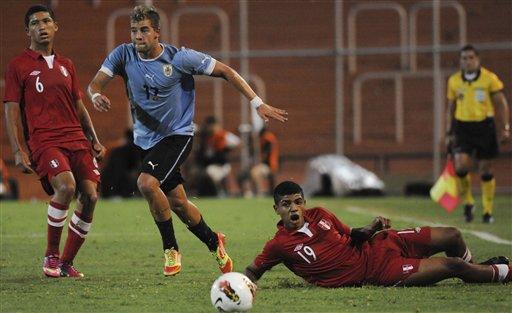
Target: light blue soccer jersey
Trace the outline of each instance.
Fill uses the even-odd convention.
[[[162,139],[171,135],[193,135],[193,121],[195,105],[195,92],[193,75],[211,74],[216,63],[215,59],[208,55],[191,49],[183,48],[179,49],[171,45],[161,44],[164,49],[162,53],[154,59],[141,59],[132,43],[119,45],[106,58],[100,70],[111,77],[118,75],[123,77],[131,107],[132,116],[134,121],[134,140],[135,144],[146,150],[152,147]]]

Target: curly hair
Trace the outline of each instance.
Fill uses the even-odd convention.
[[[150,20],[152,27],[156,29],[160,29],[160,17],[155,7],[146,5],[139,5],[135,7],[134,8],[130,16],[130,21],[133,22],[139,22],[147,19]]]

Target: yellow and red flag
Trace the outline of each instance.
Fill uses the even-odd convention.
[[[448,158],[447,162],[443,171],[441,175],[434,185],[430,191],[430,195],[433,200],[438,203],[449,213],[453,211],[456,208],[460,201],[457,178],[455,171],[453,162],[451,158]]]

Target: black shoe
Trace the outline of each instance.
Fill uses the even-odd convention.
[[[483,262],[479,263],[481,265],[491,265],[502,264],[509,265],[510,262],[508,258],[504,256],[496,256],[498,257],[493,257]]]
[[[482,220],[483,218],[483,223],[488,224],[492,223],[494,222],[494,218],[489,214],[487,213],[483,215]]]
[[[464,213],[465,221],[469,223],[470,222],[474,219],[474,214],[473,216],[474,209],[474,205],[470,204],[466,204],[464,207]]]

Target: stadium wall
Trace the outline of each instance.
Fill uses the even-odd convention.
[[[306,160],[317,155],[336,152],[335,118],[335,70],[334,1],[248,1],[249,34],[249,51],[270,51],[249,58],[249,71],[264,81],[266,100],[271,104],[287,110],[290,118],[286,125],[271,121],[270,128],[280,139],[282,158],[280,179],[291,178],[302,182]],[[344,106],[343,131],[344,153],[355,161],[385,178],[396,191],[402,182],[409,180],[432,180],[433,126],[433,78],[403,78],[403,139],[397,143],[394,106],[396,85],[392,79],[369,80],[362,85],[362,130],[360,143],[354,142],[353,95],[354,82],[363,74],[371,72],[398,71],[408,73],[412,71],[409,65],[404,66],[400,53],[362,52],[358,55],[356,72],[349,72],[348,58],[344,58]],[[112,24],[113,45],[129,41],[128,12],[135,1],[77,1],[52,1],[60,28],[56,39],[56,51],[70,57],[75,63],[83,90],[95,74],[107,53],[108,19]],[[218,18],[210,14],[182,15],[179,25],[179,42],[171,44],[208,52],[236,69],[240,69],[240,9],[238,1],[152,1],[169,20],[177,12],[186,8],[214,8],[228,18],[229,58],[222,58],[220,51],[223,30]],[[512,33],[509,23],[512,18],[512,4],[507,1],[468,1],[457,1],[466,13],[467,41],[486,48],[481,51],[483,65],[493,71],[504,81],[506,98],[511,100],[512,58],[511,47]],[[393,10],[361,11],[355,20],[358,48],[370,50],[375,47],[397,47],[400,43],[398,14]],[[8,61],[29,45],[23,26],[23,14],[34,1],[5,0],[0,2],[2,51],[0,63],[0,71],[4,73]],[[101,140],[108,146],[114,146],[129,126],[128,106],[121,79],[116,79],[106,91],[114,104],[112,110],[107,114],[94,111],[88,99],[86,103]],[[448,7],[441,10],[441,42],[446,48],[441,54],[442,69],[457,69],[460,32],[458,11]],[[13,158],[4,126],[2,125],[0,139],[2,157],[9,165],[11,174],[20,179],[22,198],[45,197],[34,176],[22,175],[13,166]],[[237,131],[241,120],[240,96],[226,84],[222,84],[222,119],[227,130]],[[196,124],[207,116],[215,113],[212,80],[200,79],[196,82],[197,92]],[[510,191],[512,184],[512,151],[510,143],[495,165],[498,191]],[[419,46],[430,47],[432,40],[432,9],[418,10],[417,41]],[[348,15],[362,1],[343,1],[343,41],[347,43]],[[432,71],[432,54],[430,50],[418,54],[417,71]],[[404,10],[408,21],[413,7],[421,1],[392,1]],[[334,51],[310,57],[292,51]],[[272,52],[287,51],[276,58]],[[4,88],[2,79],[0,91],[3,98]],[[171,29],[164,36],[170,40]],[[0,114],[4,125],[4,110]]]

